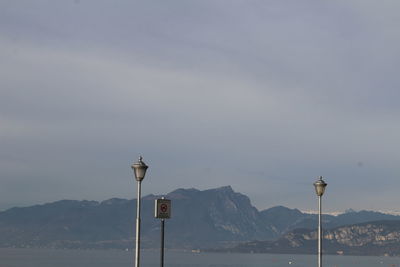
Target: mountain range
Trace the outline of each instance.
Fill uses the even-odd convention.
[[[358,224],[347,225],[325,230],[323,233],[323,254],[353,255],[373,255],[380,256],[385,255],[396,256],[400,255],[400,223],[397,221],[375,221]],[[317,231],[309,229],[295,229],[285,234],[276,240],[272,241],[257,241],[245,242],[230,248],[211,249],[207,251],[220,252],[261,253],[276,253],[299,254],[315,254],[317,250]]]
[[[248,197],[235,191],[229,186],[219,188],[200,191],[196,189],[177,189],[164,196],[172,201],[172,218],[166,221],[166,247],[175,249],[236,248],[255,241],[266,242],[257,244],[261,247],[283,239],[292,234],[298,237],[296,228],[306,232],[313,237],[312,231],[316,228],[316,215],[304,213],[298,210],[279,206],[260,211],[253,207]],[[132,200],[113,198],[102,202],[65,200],[27,207],[18,207],[0,212],[0,247],[39,247],[62,248],[133,248],[134,242],[136,207],[136,200]],[[393,221],[394,225],[400,224],[400,216],[391,215],[372,211],[351,211],[337,216],[327,215],[323,216],[324,229],[339,229],[338,227],[375,221]],[[160,221],[154,218],[154,200],[162,196],[148,195],[142,198],[142,248],[159,248]],[[242,251],[248,251],[247,248],[242,247]]]

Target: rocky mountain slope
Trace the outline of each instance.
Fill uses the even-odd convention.
[[[354,255],[400,255],[400,221],[377,221],[365,223],[343,226],[323,231],[323,254],[329,254]],[[286,234],[275,241],[256,241],[243,243],[233,248],[227,249],[214,250],[214,251],[252,253],[273,253],[306,254],[315,254],[317,250],[317,233],[315,230],[303,229],[296,229]]]
[[[276,207],[259,212],[253,205],[247,196],[233,191],[230,186],[201,191],[194,189],[179,189],[169,193],[166,197],[172,200],[172,218],[166,221],[166,246],[172,248],[198,248],[231,247],[241,242],[257,240],[272,240],[280,237],[287,232],[300,227],[305,228],[316,229],[316,216],[303,213],[298,210],[284,207]],[[47,204],[21,208],[13,208],[6,211],[0,212],[0,247],[27,247],[108,248],[132,248],[134,244],[134,239],[136,208],[136,200],[116,199],[111,199],[101,202],[64,200]],[[154,200],[161,196],[149,195],[143,198],[142,205],[142,247],[155,248],[159,247],[160,220],[154,218]],[[374,212],[361,211],[348,213],[338,216],[324,216],[324,227],[331,228],[339,225],[379,220],[398,220],[400,217]]]
[[[302,228],[315,229],[317,226],[317,215],[304,213],[296,209],[291,209],[281,206],[277,206],[260,212],[262,218],[266,223],[270,224],[274,231],[276,238],[289,231],[295,229]],[[322,215],[324,227],[328,229],[344,225],[354,224],[372,221],[389,220],[399,220],[400,216],[391,215],[373,211],[359,211],[349,210],[346,212],[337,216],[329,215]]]
[[[136,200],[111,199],[103,202],[65,200],[43,205],[21,208],[14,208],[0,213],[0,246],[5,247],[117,247],[133,247],[136,210]],[[251,205],[249,198],[239,193],[234,192],[230,186],[202,191],[194,189],[178,189],[165,196],[173,201],[172,218],[166,222],[166,246],[177,248],[191,248],[221,246],[234,242],[258,239],[268,239],[273,237],[271,227],[263,221],[257,209]],[[154,200],[160,196],[149,195],[143,198],[142,205],[142,235],[143,247],[159,247],[159,241],[160,221],[154,218]]]

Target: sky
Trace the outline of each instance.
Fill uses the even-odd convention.
[[[323,209],[328,212],[352,209],[399,211],[400,165],[400,74],[400,30],[399,1],[342,0],[328,1],[306,0],[204,0],[200,1],[70,0],[59,1],[47,0],[1,0],[0,5],[0,209],[44,203],[64,199],[106,200],[113,197],[136,198],[136,185],[130,165],[141,155],[149,168],[142,185],[142,194],[165,194],[179,188],[196,188],[202,190],[229,185],[236,191],[247,195],[259,210],[279,205],[306,210],[315,210],[317,205],[313,184],[321,174],[328,185],[324,196]]]

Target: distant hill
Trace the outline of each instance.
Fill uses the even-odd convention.
[[[170,193],[166,197],[172,200],[172,218],[166,221],[166,247],[173,248],[201,248],[232,247],[241,242],[257,240],[273,240],[296,228],[316,229],[316,215],[305,214],[296,209],[291,209],[280,206],[261,211],[252,206],[250,200],[247,196],[233,191],[229,185],[219,188],[201,191],[196,189],[178,189]],[[132,248],[134,244],[136,207],[136,200],[130,200],[113,198],[102,202],[65,200],[46,204],[20,208],[13,208],[6,211],[0,212],[0,247],[45,247],[68,248]],[[161,196],[150,195],[143,197],[142,206],[142,248],[159,248],[160,221],[154,218],[154,200]],[[376,212],[363,211],[359,212],[351,212],[337,216],[327,215],[323,217],[325,228],[333,228],[341,225],[380,220],[399,220],[400,217]]]
[[[380,256],[387,255],[396,256],[400,255],[400,221],[377,221],[365,223],[343,226],[323,231],[323,254],[354,255],[375,255]],[[254,253],[277,253],[300,254],[315,254],[317,250],[317,231],[308,229],[297,229],[287,233],[276,241],[255,241],[243,243],[232,248],[224,249],[217,249],[212,251],[227,252]]]
[[[133,247],[134,239],[136,208],[136,200],[112,199],[101,202],[65,200],[47,204],[21,208],[13,208],[0,213],[0,247],[93,247],[100,248],[115,247],[126,248]],[[166,197],[172,200],[172,218],[166,222],[166,246],[176,248],[197,248],[219,246],[223,246],[241,241],[273,238],[272,231],[269,225],[264,223],[257,209],[252,206],[248,197],[239,193],[234,192],[230,186],[201,191],[194,189],[179,189],[169,193]],[[154,218],[154,200],[160,196],[148,195],[142,199],[142,235],[143,247],[159,247],[160,221]]]
[[[314,229],[317,227],[317,214],[311,214],[303,213],[297,209],[291,209],[281,206],[277,206],[260,212],[263,220],[267,223],[269,223],[274,230],[275,236],[277,238],[288,231],[299,228]],[[399,220],[400,216],[393,215],[372,211],[360,211],[348,210],[347,212],[337,216],[329,215],[324,215],[322,216],[324,227],[328,229],[344,225],[355,224],[372,221],[393,220]]]

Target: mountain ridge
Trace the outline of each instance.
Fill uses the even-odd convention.
[[[384,256],[396,256],[400,255],[400,223],[397,221],[390,220],[388,221],[376,221],[350,225],[346,225],[323,231],[323,253],[326,254]],[[230,248],[208,250],[215,252],[258,253],[273,253],[296,254],[315,254],[317,247],[317,231],[309,229],[296,229],[287,233],[280,238],[274,241],[259,241],[245,242],[234,247]]]
[[[252,205],[249,197],[233,190],[231,186],[201,190],[193,188],[187,189],[179,188],[163,196],[172,200],[172,218],[166,221],[166,247],[180,249],[214,248],[219,247],[233,247],[239,243],[257,240],[276,240],[292,230],[299,228],[316,229],[316,214],[306,214],[297,209],[292,209],[282,206],[277,206],[260,211]],[[103,201],[75,200],[64,200],[27,207],[16,207],[0,212],[0,247],[45,247],[68,248],[132,248],[134,243],[135,229],[136,199],[111,198]],[[162,196],[150,194],[142,197],[142,248],[158,248],[160,226],[158,220],[154,218],[154,200]],[[381,220],[400,220],[399,216],[366,211],[354,212],[336,216],[323,215],[324,227],[328,229],[347,224]]]

